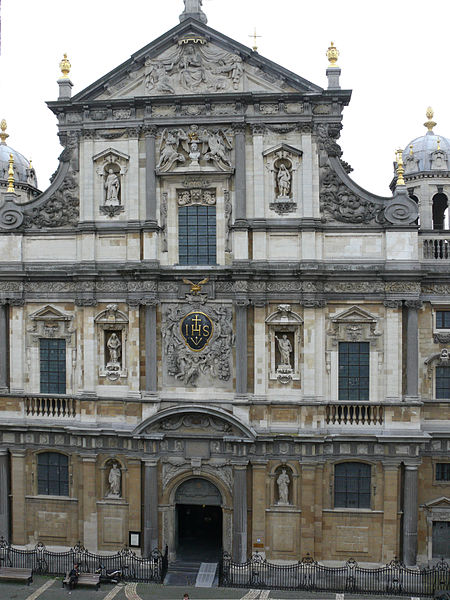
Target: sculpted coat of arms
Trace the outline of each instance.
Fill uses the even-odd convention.
[[[214,381],[219,382],[226,382],[231,379],[232,367],[232,348],[234,344],[234,336],[232,326],[232,311],[230,307],[219,305],[202,305],[202,311],[198,310],[195,306],[189,304],[172,306],[165,309],[162,329],[165,367],[168,375],[188,386],[195,387],[200,384],[209,385]]]

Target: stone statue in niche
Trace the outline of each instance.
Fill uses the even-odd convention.
[[[116,365],[120,368],[120,363],[121,347],[122,345],[117,333],[113,332],[109,337],[107,343],[107,347],[109,355],[109,360],[107,364],[108,368],[112,366]]]
[[[168,171],[177,162],[185,163],[186,161],[185,156],[179,152],[180,143],[185,152],[189,154],[190,150],[189,145],[189,139],[184,130],[180,128],[177,130],[170,130],[164,129],[161,136],[160,149],[160,159],[156,168],[161,171]]]
[[[279,167],[276,177],[277,177],[277,182],[279,195],[278,198],[289,198],[291,189],[291,181],[292,177],[290,172],[286,166],[283,162]]]
[[[105,204],[114,205],[119,205],[120,203],[119,192],[120,194],[120,182],[119,178],[113,170],[112,168],[109,168],[107,177],[104,185],[106,194],[105,195]]]
[[[281,474],[277,477],[278,493],[278,505],[289,505],[289,488],[290,480],[289,476],[283,467]]]
[[[281,338],[275,335],[275,339],[277,340],[279,352],[280,352],[281,361],[280,366],[286,366],[291,367],[291,362],[290,355],[293,349],[290,341],[287,336],[287,334],[283,334]]]
[[[121,494],[121,471],[119,467],[117,462],[113,462],[108,476],[109,490],[107,496],[109,498],[120,498]]]

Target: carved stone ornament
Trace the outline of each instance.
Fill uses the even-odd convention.
[[[199,36],[187,36],[179,40],[177,46],[168,50],[158,58],[148,58],[145,63],[145,92],[152,95],[157,94],[173,94],[186,92],[198,94],[209,92],[222,92],[240,89],[243,72],[243,61],[238,55],[223,51],[210,45],[205,39]]]
[[[164,191],[161,195],[160,208],[160,215],[161,239],[161,252],[168,252],[167,229],[168,202],[168,193]]]
[[[97,342],[97,354],[99,362],[99,377],[105,377],[111,381],[117,381],[128,377],[127,363],[128,318],[126,314],[119,310],[117,304],[109,304],[106,308],[97,315],[94,320],[97,334],[96,338]]]
[[[360,342],[366,341],[375,346],[382,333],[377,330],[378,320],[370,313],[357,306],[354,306],[330,318],[329,327],[327,334],[331,340],[332,346],[337,346],[339,342],[343,341]]]
[[[427,367],[427,375],[429,379],[432,379],[434,369],[437,367],[447,366],[446,367],[450,366],[450,353],[447,348],[443,348],[439,353],[436,353],[427,358],[424,362]]]
[[[231,356],[234,339],[231,308],[221,305],[203,304],[201,311],[192,303],[172,305],[165,310],[162,328],[164,355],[164,362],[168,375],[186,386],[196,387],[199,382],[205,385],[215,382],[228,382],[231,377]],[[186,318],[189,319],[190,328],[188,332],[183,327],[186,323]],[[198,339],[191,343],[187,342],[187,333],[193,340],[197,334]],[[208,332],[201,327],[209,326]],[[200,350],[194,349],[200,346]],[[201,321],[204,316],[205,322]]]
[[[301,328],[303,324],[302,318],[297,314],[293,312],[289,304],[279,304],[276,312],[273,312],[266,320],[268,331],[270,346],[270,372],[269,379],[276,380],[283,384],[288,384],[295,380],[300,380],[299,357],[299,352],[301,336]]]
[[[56,307],[51,305],[47,305],[29,315],[28,319],[30,323],[27,328],[28,342],[28,346],[38,346],[40,338],[50,338],[65,339],[68,346],[74,346],[74,335],[75,331],[72,327],[73,321],[73,316],[62,311]]]
[[[205,206],[214,206],[216,203],[216,194],[215,190],[195,189],[188,190],[178,190],[177,195],[177,200],[178,206],[202,205]]]
[[[434,343],[445,344],[449,344],[450,342],[450,333],[443,333],[435,332],[433,335]]]
[[[232,203],[229,190],[224,190],[224,201],[225,223],[226,227],[225,234],[225,253],[232,253],[232,237],[231,233],[232,227]]]

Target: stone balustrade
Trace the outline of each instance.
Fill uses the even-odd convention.
[[[381,426],[384,422],[384,410],[383,405],[352,403],[326,405],[326,425],[362,425]]]
[[[32,396],[31,396],[25,396],[25,413],[27,417],[34,417],[73,418],[76,416],[76,402],[75,398],[69,397]]]
[[[450,260],[450,236],[448,231],[445,236],[438,236],[423,238],[422,241],[422,256],[424,260]]]

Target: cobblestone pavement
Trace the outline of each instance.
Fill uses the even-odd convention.
[[[62,587],[62,578],[55,578],[35,576],[33,583],[29,586],[19,583],[0,582],[0,600],[182,600],[184,593],[188,593],[191,600],[287,600],[291,599],[308,600],[335,600],[337,595],[329,593],[287,592],[276,590],[260,590],[217,588],[176,587],[152,584],[132,583],[115,585],[102,585],[99,591],[89,588],[80,587],[70,592]],[[344,600],[389,600],[388,596],[346,595]]]

